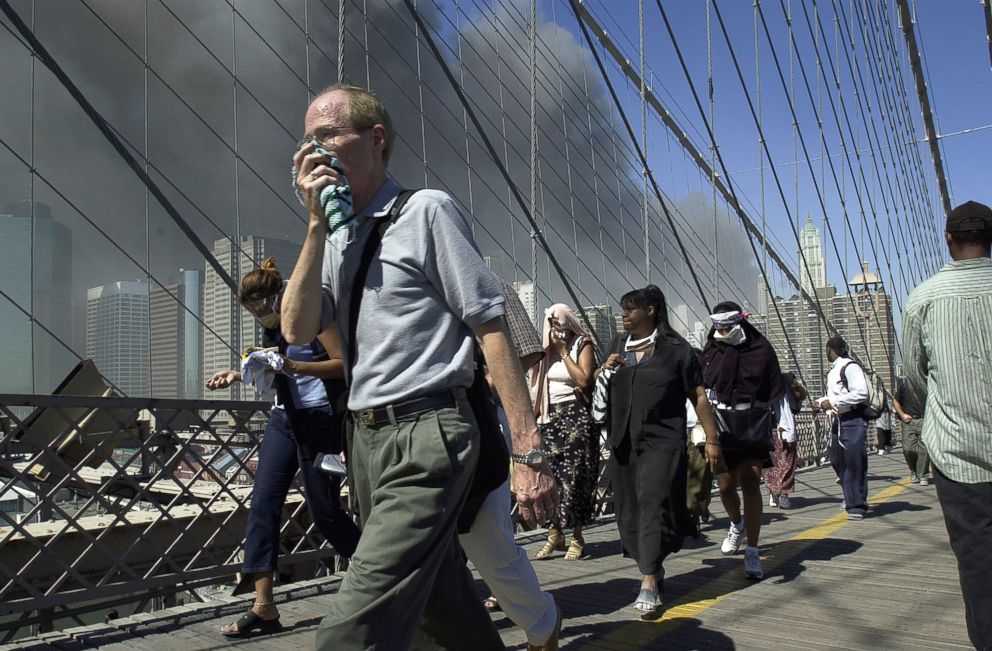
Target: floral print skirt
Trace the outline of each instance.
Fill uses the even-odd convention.
[[[592,420],[587,409],[577,399],[551,405],[549,422],[541,425],[542,445],[548,453],[549,464],[560,494],[560,506],[554,522],[564,528],[584,525],[592,520],[595,514],[595,496],[599,473],[599,441],[598,428]]]

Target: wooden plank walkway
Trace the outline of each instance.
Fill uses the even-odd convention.
[[[761,544],[766,579],[754,583],[743,578],[743,556],[723,557],[718,550],[728,519],[720,517],[695,541],[666,561],[665,609],[657,621],[638,621],[630,607],[640,583],[634,563],[620,557],[615,523],[606,519],[587,529],[587,558],[573,563],[556,558],[535,564],[543,585],[554,594],[566,618],[560,648],[572,650],[671,649],[868,649],[931,650],[969,649],[956,570],[933,487],[910,485],[899,453],[870,459],[870,518],[850,523],[839,509],[840,492],[829,467],[800,473],[792,510],[766,509]],[[281,617],[288,629],[280,635],[231,643],[217,633],[218,626],[242,613],[248,602],[238,599],[170,610],[69,631],[22,643],[19,648],[135,650],[279,649],[312,648],[315,630],[333,595],[337,579],[325,579],[279,588]],[[494,618],[509,648],[526,648],[524,635],[500,612]],[[530,555],[542,544],[537,535],[520,538]],[[723,514],[715,497],[713,512]]]

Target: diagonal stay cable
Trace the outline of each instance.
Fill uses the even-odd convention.
[[[43,182],[61,199],[78,214],[140,270],[144,273],[160,288],[164,291],[178,304],[201,325],[237,355],[241,352],[236,350],[208,325],[204,322],[202,318],[188,307],[137,259],[123,247],[70,199],[42,174],[35,168],[31,173]],[[0,145],[6,149],[24,165],[30,169],[29,163],[17,153],[8,142],[0,138]]]
[[[166,212],[189,239],[222,280],[235,292],[238,286],[206,245],[183,218],[137,160],[115,134],[107,122],[72,81],[44,46],[11,6],[8,0],[0,0],[0,8],[22,36],[31,46],[36,55],[65,88],[99,130],[156,199]]]
[[[748,221],[741,208],[737,195],[716,141],[711,121],[707,117],[696,88],[670,22],[660,0],[655,0],[670,40],[675,50],[683,75],[689,86],[698,112],[706,129],[715,156],[726,180],[726,189],[730,194],[738,216],[743,222],[753,256],[766,287],[772,287],[766,267],[755,243],[755,239],[761,232],[751,223],[752,228],[748,228]],[[802,378],[802,367],[799,362],[798,357],[774,294],[769,292],[775,313],[783,332],[788,349],[798,372]],[[829,329],[832,325],[827,321],[814,290],[816,301],[814,307]],[[801,292],[805,293],[801,285],[788,269],[783,267],[783,271]],[[789,222],[799,242],[799,237],[790,215]],[[715,183],[715,173],[711,168],[711,182]],[[768,250],[768,242],[763,242],[763,250]],[[805,264],[805,257],[800,246],[800,253]]]
[[[600,340],[565,273],[554,256],[537,223],[529,209],[526,202],[492,144],[465,95],[439,50],[429,29],[411,0],[404,0],[405,5],[420,29],[424,39],[460,101],[482,140],[492,160],[513,192],[514,197],[534,230],[535,236],[544,250],[570,297],[580,312],[600,350],[603,350],[604,343]]]
[[[714,8],[726,43],[738,74],[744,94],[753,115],[754,117],[754,110],[749,93],[744,82],[734,48],[728,34],[718,6],[714,3]],[[816,191],[816,195],[822,211],[824,215],[828,214],[823,195],[817,182],[810,162],[811,158],[801,129],[797,128],[797,135],[805,157],[810,174],[810,179]],[[836,253],[835,254],[842,269],[842,273],[847,277],[847,271],[843,264],[842,257],[830,224],[827,221],[827,230]],[[775,48],[772,45],[770,52],[775,63],[779,78],[784,90],[788,88]],[[786,100],[789,107],[794,123],[798,126],[799,122],[795,106],[791,98],[786,91]],[[798,57],[796,60],[802,73],[806,89],[812,103],[812,96],[802,62],[802,58]],[[867,337],[859,321],[858,320],[859,331],[866,350],[869,349]],[[759,3],[757,7],[766,36],[768,35],[768,29]],[[795,230],[795,225],[792,221],[790,211],[790,226]],[[787,202],[782,193],[783,202],[788,212]],[[766,149],[770,162],[772,159],[770,150]],[[853,296],[851,297],[852,309],[855,308]],[[773,175],[777,177],[777,174],[772,167]],[[799,237],[797,232],[796,235],[797,243],[799,243]],[[817,297],[817,307],[820,305],[818,295]]]
[[[601,60],[582,21],[576,14],[580,26],[587,41],[588,46],[601,70],[602,77],[605,82],[627,132],[633,147],[652,186],[653,190],[678,246],[682,257],[686,262],[700,298],[704,305],[708,305],[709,301],[690,259],[665,198],[662,193],[648,162],[643,148],[640,144],[613,85],[605,71]]]

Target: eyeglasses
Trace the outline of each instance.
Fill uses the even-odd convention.
[[[368,128],[361,129],[349,126],[341,126],[339,127],[326,127],[319,129],[315,135],[309,136],[305,136],[296,143],[297,150],[301,149],[309,145],[319,146],[325,149],[331,147],[334,142],[342,136],[354,133],[360,133],[368,130]]]
[[[279,295],[269,295],[265,296],[253,295],[245,297],[242,301],[243,306],[257,316],[265,316],[274,312],[279,301]]]

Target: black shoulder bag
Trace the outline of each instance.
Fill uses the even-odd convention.
[[[467,390],[467,398],[472,408],[480,432],[480,452],[467,499],[458,520],[457,527],[459,533],[465,533],[470,529],[478,512],[489,493],[504,483],[508,476],[510,459],[508,450],[499,425],[496,403],[485,377],[484,359],[477,344],[475,350],[475,367],[473,383]],[[356,273],[350,298],[348,344],[349,381],[357,356],[356,337],[358,316],[361,306],[362,292],[372,259],[381,247],[382,239],[387,229],[397,220],[404,205],[417,190],[404,190],[395,199],[388,215],[368,236]],[[346,440],[350,451],[353,438],[353,424],[348,420]]]

